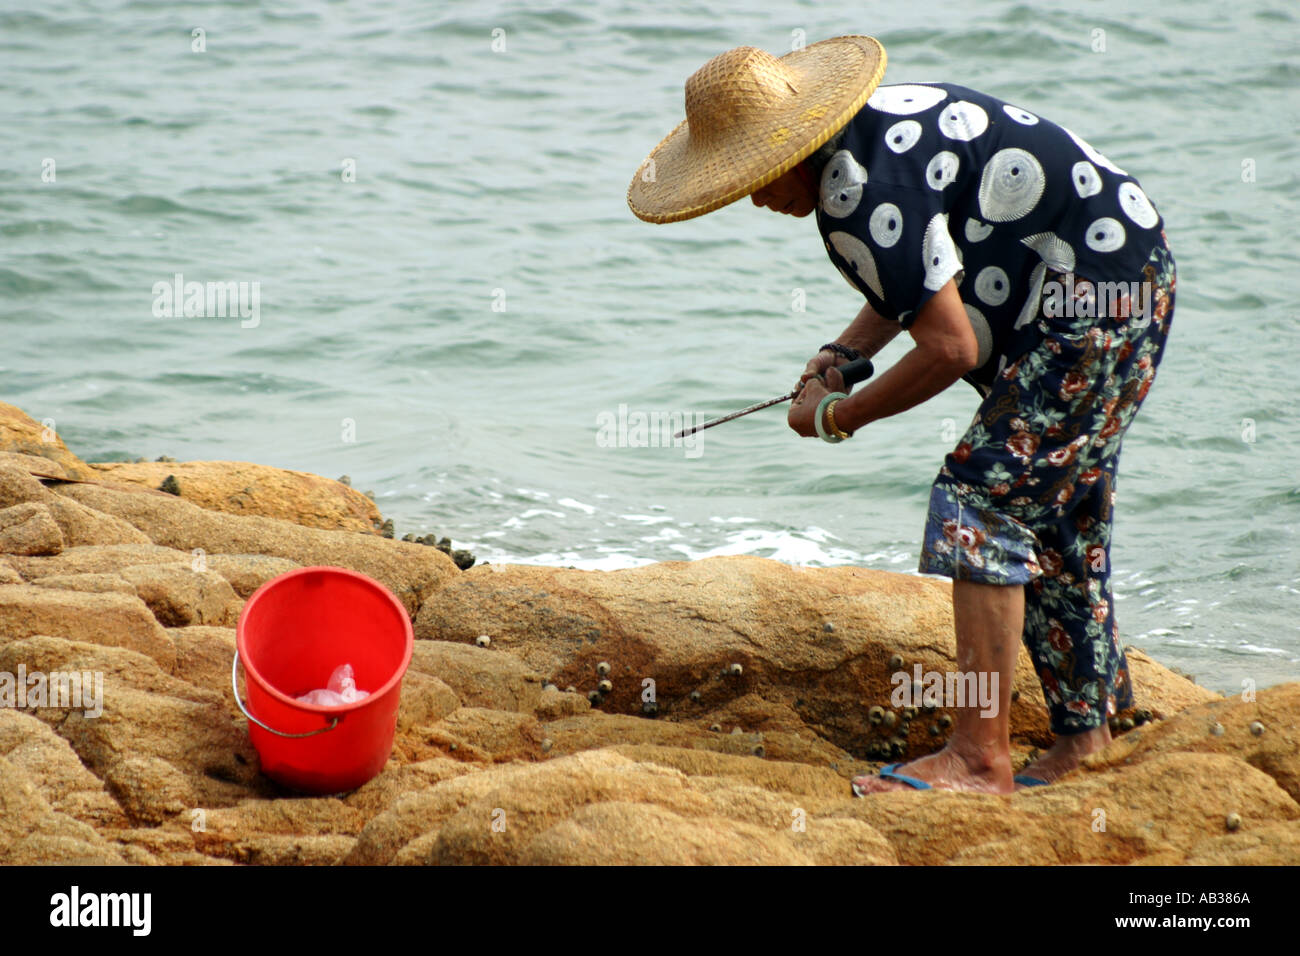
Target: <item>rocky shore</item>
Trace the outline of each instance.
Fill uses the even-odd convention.
[[[346,484],[298,472],[236,462],[86,463],[22,410],[0,403],[0,675],[74,670],[103,673],[102,715],[56,706],[0,706],[0,863],[180,864],[743,863],[796,864],[1295,864],[1300,856],[1300,683],[1269,688],[1250,701],[1221,697],[1130,650],[1139,708],[1113,745],[1057,784],[1002,797],[929,791],[850,798],[848,780],[886,752],[905,760],[941,747],[950,715],[942,709],[907,716],[889,705],[896,663],[943,671],[955,667],[947,582],[852,567],[802,569],[759,558],[719,558],[604,573],[529,566],[469,565],[432,546],[388,537],[374,501]],[[405,681],[393,755],[382,774],[352,794],[329,798],[294,796],[263,777],[229,684],[235,625],[244,600],[263,582],[295,566],[339,565],[371,575],[392,590],[414,620],[417,647]],[[1050,741],[1039,687],[1022,648],[1011,717],[1019,760]]]

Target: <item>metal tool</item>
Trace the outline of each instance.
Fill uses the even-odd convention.
[[[799,394],[802,388],[797,388],[788,394],[752,405],[743,409],[694,427],[682,430],[673,435],[676,440],[694,433],[735,419],[765,408],[791,400]],[[870,378],[875,371],[870,360],[866,358],[859,358],[837,368],[844,380],[845,387],[850,389],[857,384]]]

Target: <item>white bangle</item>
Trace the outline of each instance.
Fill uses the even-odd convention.
[[[827,394],[820,402],[816,412],[815,425],[818,436],[823,440],[832,443],[839,443],[845,439],[826,431],[823,421],[827,405],[833,401],[850,397],[845,393],[835,392]]]

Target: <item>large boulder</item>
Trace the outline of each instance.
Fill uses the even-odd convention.
[[[938,791],[884,793],[819,812],[818,818],[854,817],[873,826],[891,842],[903,864],[1030,865],[1162,863],[1179,864],[1204,853],[1223,838],[1240,836],[1264,826],[1300,821],[1300,807],[1268,776],[1229,756],[1180,753],[1166,755],[1122,771],[1079,772],[1050,787],[1025,789],[1007,797]],[[1241,818],[1241,831],[1233,832],[1227,818],[1234,814]],[[1287,854],[1279,849],[1270,862],[1287,862]],[[1214,862],[1225,863],[1226,852]]]
[[[87,769],[67,742],[35,715],[4,707],[0,712],[0,755],[30,779],[41,796],[54,810],[87,824],[107,830],[127,826],[127,817],[105,788],[102,781]]]
[[[46,555],[57,554],[63,550],[64,542],[61,530],[46,505],[30,502],[0,509],[0,553],[19,555]]]
[[[126,862],[119,852],[91,826],[53,808],[30,775],[5,757],[0,756],[0,865],[120,865]]]
[[[174,564],[190,559],[190,553],[145,542],[141,543],[78,546],[65,549],[60,555],[28,558],[12,556],[6,560],[28,582],[52,577],[71,575],[111,574],[120,577],[119,573],[123,568],[150,564]]]
[[[955,670],[948,582],[854,568],[800,569],[756,558],[722,558],[610,572],[491,565],[462,574],[438,550],[347,530],[351,495],[328,482],[229,462],[87,468],[40,425],[0,405],[0,546],[0,679],[5,694],[19,672],[54,683],[76,673],[101,683],[93,701],[31,696],[0,709],[0,863],[189,865],[472,864],[1287,864],[1300,855],[1300,683],[1271,688],[1251,698],[1220,698],[1129,649],[1139,704],[1154,716],[1054,784],[1006,795],[902,790],[853,800],[847,780],[870,769],[867,746],[902,730],[892,676]],[[412,613],[419,638],[403,685],[392,754],[380,774],[352,794],[317,798],[291,794],[264,778],[229,684],[238,609],[258,586],[292,568],[316,563],[355,568],[384,582]],[[1010,717],[1017,762],[1050,738],[1038,683],[1022,654]],[[906,749],[911,756],[942,746],[943,709],[914,715]],[[162,471],[176,478],[180,497],[150,489]],[[87,474],[116,486],[68,481]]]
[[[95,510],[77,502],[54,494],[28,470],[28,465],[13,461],[26,456],[0,456],[0,508],[20,506],[44,508],[58,527],[64,547],[126,543],[148,543],[148,538],[141,532],[121,519]],[[0,543],[0,550],[15,553],[54,553],[58,552],[16,552]],[[44,459],[30,459],[39,462]]]
[[[1094,769],[1128,767],[1156,757],[1177,753],[1208,753],[1234,757],[1269,776],[1296,801],[1300,801],[1300,706],[1300,683],[1291,683],[1259,691],[1257,695],[1222,698],[1191,706],[1167,719],[1125,734],[1105,750],[1087,759],[1087,765]]]
[[[237,621],[242,602],[224,577],[212,571],[195,571],[191,562],[175,564],[151,564],[128,567],[121,570],[121,576],[135,587],[137,596],[146,603],[164,627],[184,627],[193,625],[234,626]]]
[[[90,464],[99,479],[110,483],[158,489],[168,477],[174,479],[175,485],[168,484],[185,500],[208,510],[238,515],[257,515],[285,520],[308,527],[376,533],[384,519],[372,500],[347,485],[309,473],[234,461],[189,461],[185,462],[106,462]]]
[[[668,562],[609,573],[531,566],[490,566],[470,569],[428,598],[416,619],[417,638],[468,644],[487,633],[494,651],[506,650],[558,684],[587,693],[600,688],[599,664],[610,665],[604,678],[613,684],[599,704],[607,713],[642,714],[651,692],[660,716],[678,720],[723,715],[735,701],[749,700],[739,720],[787,733],[806,729],[844,751],[861,755],[872,741],[890,739],[897,731],[870,722],[868,712],[874,704],[893,712],[894,673],[952,672],[956,667],[949,582],[855,567],[804,569],[754,557],[722,557],[689,562]],[[1216,696],[1133,652],[1133,676],[1142,705],[1160,715]],[[1022,646],[1010,714],[1012,737],[1026,745],[1044,745],[1051,739],[1039,682]],[[912,725],[906,753],[913,755],[935,749],[943,739],[927,732],[947,711],[943,708]],[[895,655],[903,661],[901,669],[890,665]]]
[[[127,490],[88,484],[67,484],[56,487],[59,494],[95,509],[121,517],[148,536],[155,544],[191,553],[197,549],[206,554],[261,554],[284,558],[302,565],[324,565],[345,567],[367,574],[387,586],[414,616],[424,599],[460,574],[452,559],[435,548],[348,531],[323,530],[263,516],[236,516],[210,511],[165,493],[143,489]]]
[[[91,470],[85,462],[69,451],[56,431],[56,421],[48,417],[39,422],[15,406],[0,401],[0,451],[48,460],[51,464],[49,471],[57,476],[78,479],[91,478]],[[45,474],[48,470],[38,461],[31,468]]]
[[[94,644],[126,648],[146,654],[168,672],[175,666],[175,648],[170,638],[144,602],[138,598],[115,592],[93,593],[46,588],[29,585],[0,585],[0,650],[5,642],[38,635],[49,635]]]

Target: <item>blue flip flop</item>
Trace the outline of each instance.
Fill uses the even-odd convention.
[[[902,765],[901,761],[884,767],[878,773],[879,777],[893,781],[903,783],[917,790],[925,790],[932,789],[930,784],[917,778],[895,772]],[[863,797],[867,795],[858,790],[856,783],[851,785],[855,797]]]
[[[1026,775],[1017,775],[1013,777],[1014,782],[1023,786],[1027,787],[1044,786],[1049,785],[1049,781]]]

